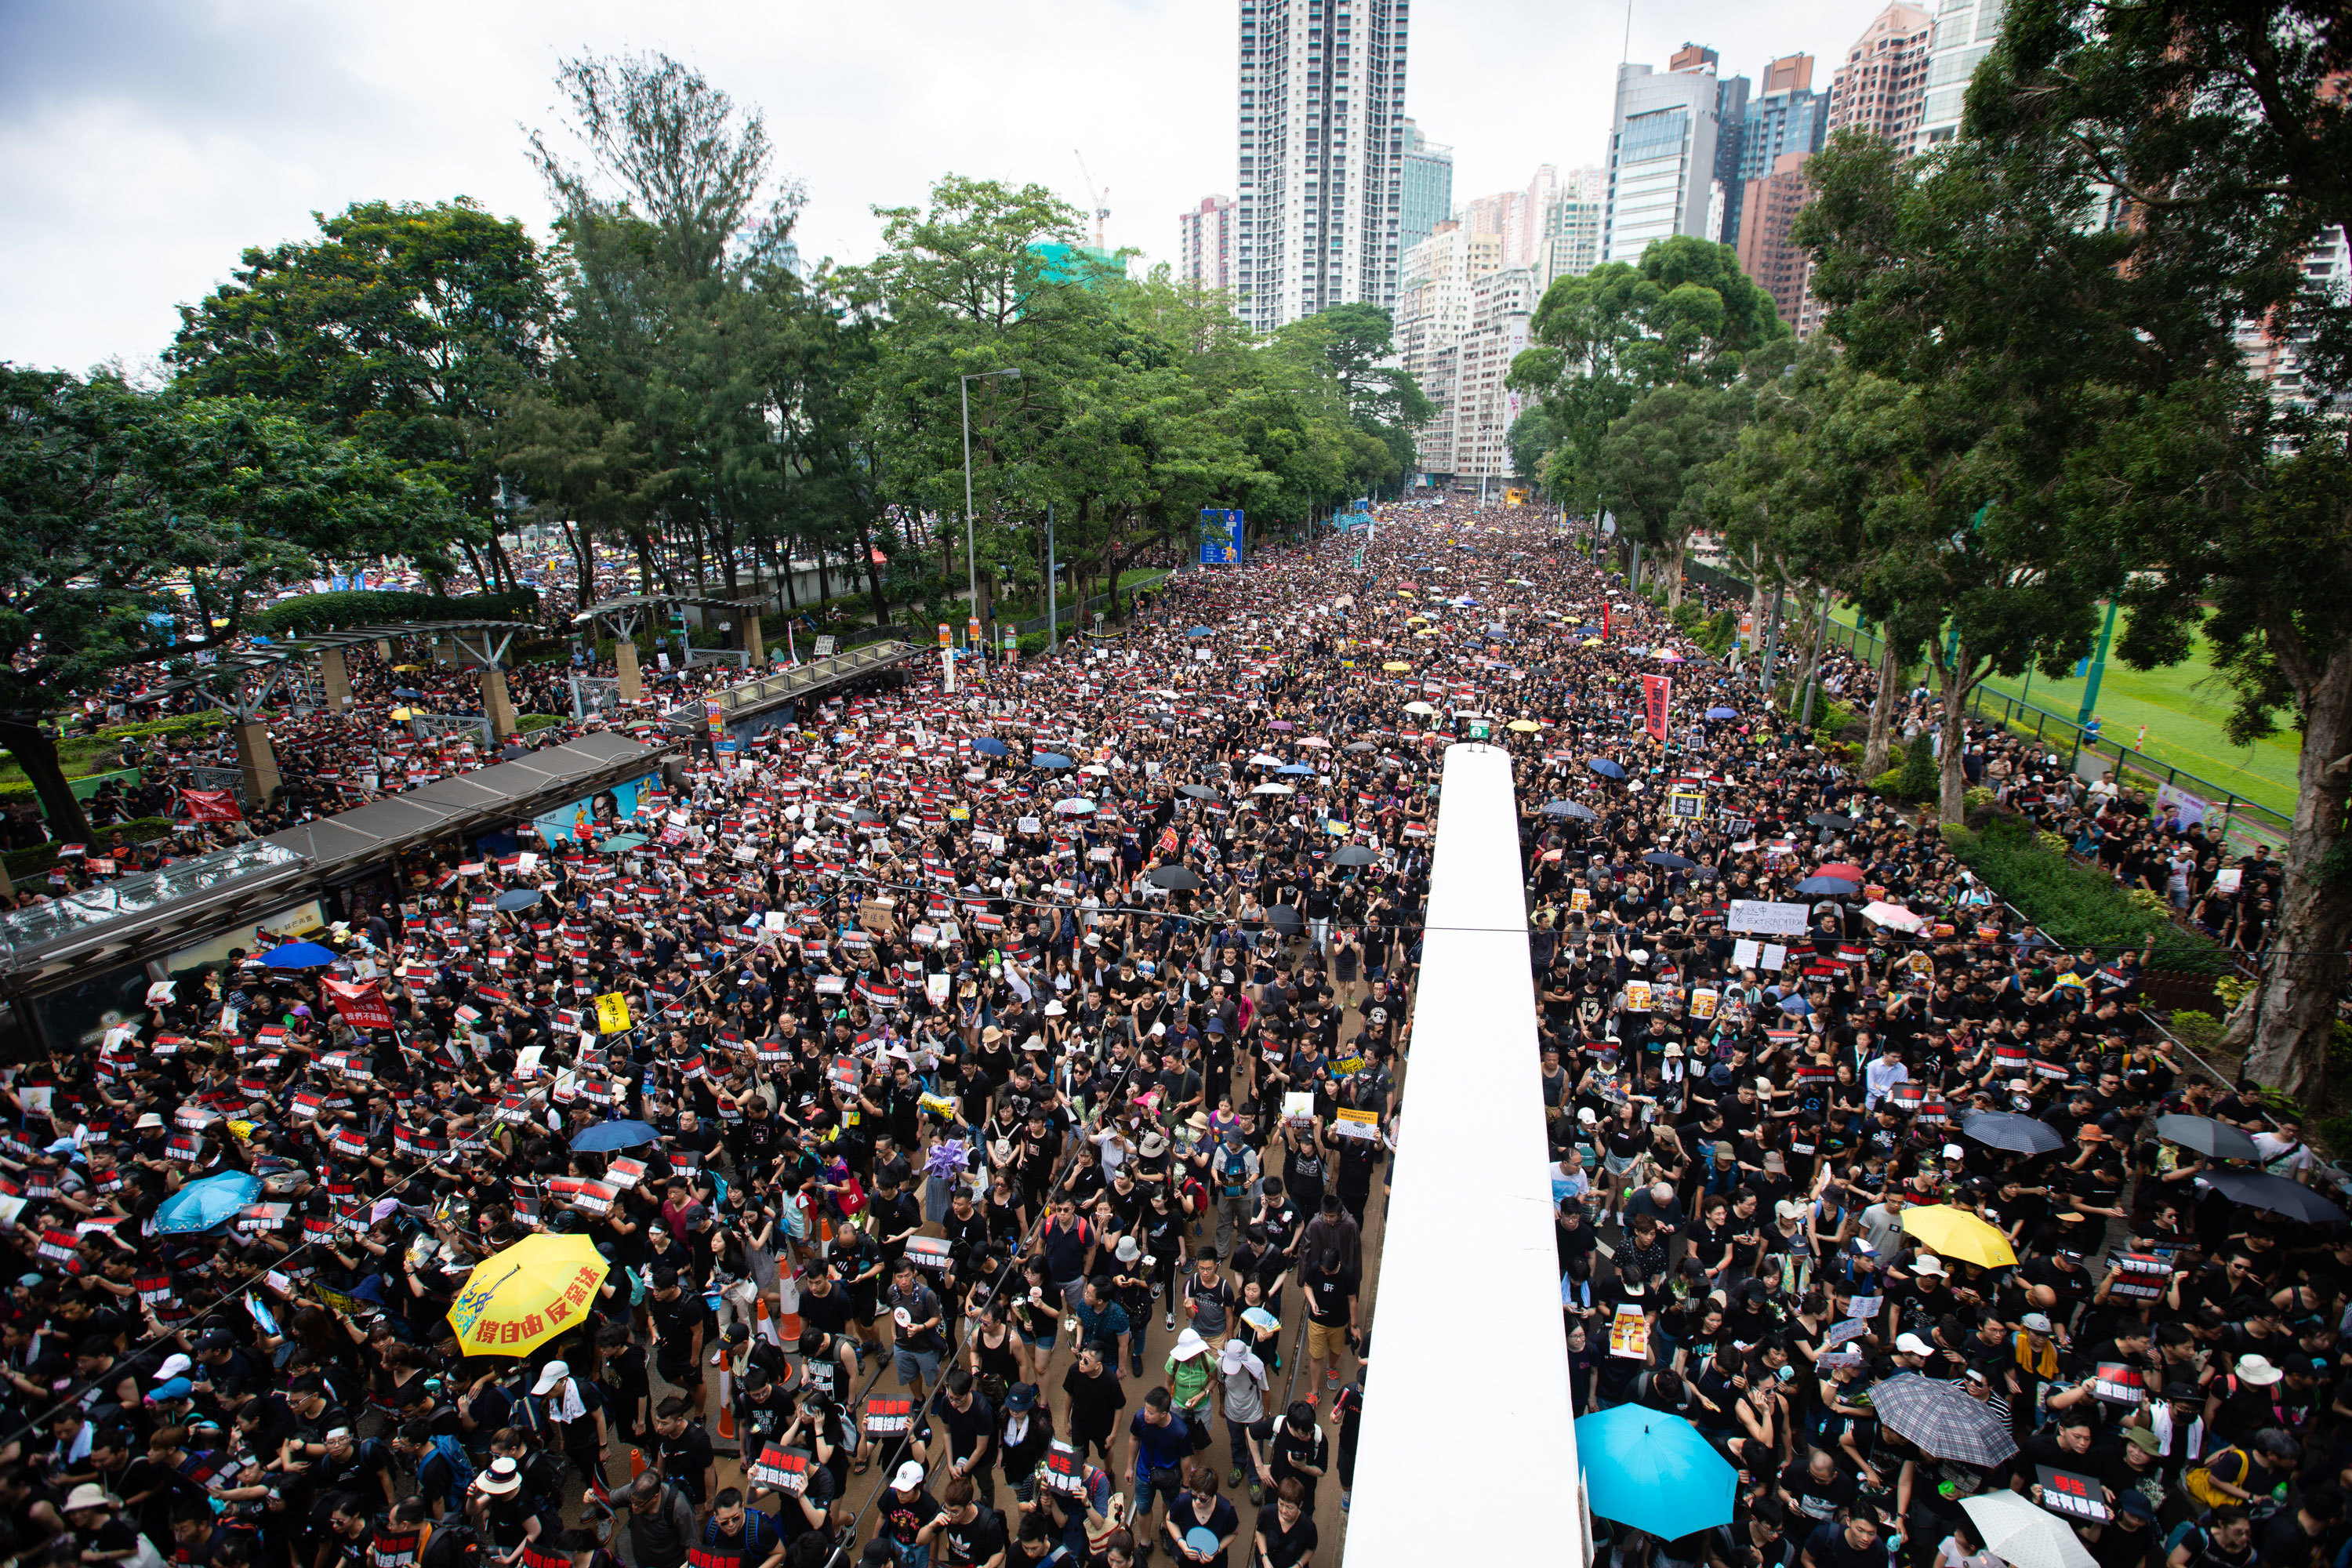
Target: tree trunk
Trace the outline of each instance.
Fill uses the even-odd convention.
[[[1675,540],[1670,545],[1661,546],[1667,568],[1667,590],[1666,607],[1670,612],[1681,605],[1684,595],[1684,572],[1688,546],[1687,536]]]
[[[1876,692],[1871,716],[1869,735],[1865,743],[1862,772],[1865,783],[1885,772],[1889,764],[1891,730],[1899,668],[1894,646],[1890,639],[1882,641]]]
[[[33,786],[46,815],[48,829],[60,843],[87,842],[92,837],[82,806],[64,775],[55,740],[37,724],[0,718],[0,742],[15,758]]]
[[[506,552],[494,524],[490,532],[488,546],[492,566],[499,580],[501,591],[511,590],[520,585],[520,580]]]
[[[1807,623],[1805,658],[1796,683],[1791,691],[1790,711],[1793,716],[1801,712],[1805,695],[1816,677],[1824,644],[1826,605],[1822,603],[1818,589],[1813,589],[1807,595],[1814,601],[1813,611]]]
[[[640,578],[640,593],[645,595],[650,595],[655,592],[654,574],[650,538],[647,531],[639,529],[634,538]]]
[[[1973,683],[1961,676],[1967,649],[1956,642],[1950,648],[1948,658],[1937,666],[1943,740],[1940,759],[1940,820],[1946,825],[1962,825],[1965,820],[1966,775],[1963,762],[1965,702]],[[1927,743],[1924,733],[1917,743]]]
[[[461,539],[459,543],[475,574],[478,591],[489,591],[491,580],[485,569],[482,561],[471,542]]]
[[[2244,1051],[2247,1076],[2314,1109],[2322,1104],[2337,996],[2346,980],[2346,943],[2352,935],[2352,877],[2335,862],[2344,841],[2347,799],[2352,797],[2352,647],[2333,649],[2305,704],[2296,808],[2285,851],[2286,875],[2258,987],[2224,1035],[2224,1044]]]
[[[885,592],[882,565],[875,561],[875,552],[869,521],[861,514],[858,518],[856,528],[856,546],[867,578],[870,595],[874,608],[875,622],[878,626],[888,623],[887,602]]]

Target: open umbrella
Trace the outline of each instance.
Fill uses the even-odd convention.
[[[1073,796],[1057,801],[1053,809],[1056,815],[1071,816],[1090,815],[1097,809],[1097,802],[1083,796]]]
[[[641,847],[649,841],[646,836],[635,834],[620,834],[603,841],[599,847],[605,853],[620,853]]]
[[[1859,890],[1859,882],[1837,877],[1814,876],[1799,882],[1795,889],[1799,894],[1834,897],[1849,896]]]
[[[2097,1563],[2065,1520],[2011,1490],[1997,1488],[1959,1500],[1986,1552],[2014,1568],[2097,1568]]]
[[[1259,795],[1284,795],[1295,794],[1294,786],[1269,781],[1255,786],[1251,793]]]
[[[1392,660],[1384,662],[1381,668],[1386,672],[1393,673],[1409,671],[1412,667],[1408,662]]]
[[[1403,712],[1424,716],[1433,715],[1438,711],[1433,706],[1424,701],[1416,701],[1403,705]]]
[[[610,1267],[589,1236],[545,1233],[528,1237],[478,1263],[447,1314],[464,1354],[528,1355],[535,1347],[579,1325]]]
[[[1333,864],[1347,867],[1378,864],[1379,857],[1376,852],[1366,847],[1353,845],[1341,847],[1333,855]]]
[[[1676,854],[1663,850],[1651,850],[1641,857],[1644,863],[1672,869],[1689,869],[1694,868],[1697,862]]]
[[[268,967],[277,969],[307,969],[325,966],[335,962],[338,956],[332,950],[316,943],[297,942],[280,946],[262,955],[262,963]]]
[[[244,1172],[229,1172],[188,1183],[164,1202],[157,1211],[153,1227],[157,1234],[171,1235],[200,1233],[227,1221],[252,1201],[262,1186],[259,1178]]]
[[[1850,829],[1853,826],[1852,819],[1840,814],[1829,812],[1820,812],[1810,815],[1806,820],[1811,825],[1840,831]],[[1861,874],[1857,868],[1855,875]]]
[[[1925,919],[1901,906],[1883,901],[1874,900],[1864,906],[1863,917],[1871,922],[1907,931],[1916,931],[1926,924]]]
[[[2285,1177],[2257,1172],[2221,1171],[2208,1177],[2210,1187],[2237,1203],[2314,1224],[2339,1221],[2346,1219],[2345,1210],[2315,1191]]]
[[[981,755],[995,758],[1004,758],[1010,754],[1010,749],[1004,742],[991,737],[982,737],[971,741],[971,752]]]
[[[1538,722],[1527,720],[1517,720],[1510,722],[1507,728],[1515,732],[1527,733],[1539,732],[1541,726]]]
[[[1904,1373],[1875,1383],[1870,1389],[1872,1408],[1885,1426],[1934,1457],[1988,1469],[2002,1463],[2019,1451],[2005,1418],[1967,1394],[1957,1380],[1932,1379],[1916,1373]]]
[[[1626,776],[1626,771],[1622,764],[1604,758],[1588,759],[1586,765],[1595,774],[1614,780],[1623,780]]]
[[[2154,1128],[2158,1137],[2217,1159],[2259,1160],[2259,1148],[2242,1130],[2210,1118],[2181,1114],[2170,1114],[2158,1116]]]
[[[1294,730],[1295,726],[1292,721],[1285,720],[1276,720],[1269,723],[1268,728],[1274,731],[1288,732]]]
[[[1156,886],[1173,890],[1198,889],[1203,886],[1202,879],[1189,868],[1178,865],[1158,867],[1146,873],[1144,879]]]
[[[1304,918],[1297,908],[1286,904],[1269,907],[1267,910],[1267,923],[1276,931],[1287,935],[1297,935],[1305,929]]]
[[[1865,875],[1863,868],[1847,862],[1830,862],[1816,868],[1813,875],[1817,877],[1828,877],[1860,883]]]
[[[1212,800],[1220,798],[1220,792],[1213,787],[1198,784],[1186,784],[1179,786],[1179,792],[1191,798],[1202,800]]]
[[[660,1135],[657,1130],[646,1122],[630,1120],[596,1122],[575,1135],[570,1146],[577,1152],[609,1152],[656,1142]]]
[[[1901,1229],[1916,1237],[1937,1254],[1990,1268],[2011,1267],[2018,1260],[2005,1234],[1972,1212],[1948,1204],[1906,1207],[1900,1217]]]
[[[2030,1116],[2008,1112],[1981,1111],[1967,1114],[1961,1126],[1964,1135],[1990,1147],[2014,1152],[2035,1154],[2054,1152],[2066,1146],[2068,1141],[2048,1124]]]
[[[1037,752],[1031,759],[1031,765],[1035,768],[1048,771],[1068,768],[1074,765],[1072,759],[1066,755],[1053,752]]]
[[[1730,1521],[1738,1475],[1687,1419],[1629,1403],[1576,1420],[1577,1445],[1591,1513],[1671,1541]]]
[[[393,689],[391,694],[394,698],[406,700],[421,700],[425,695],[421,690],[409,687],[403,686]]]
[[[1276,770],[1279,774],[1296,776],[1312,775],[1316,771],[1312,765],[1302,763],[1287,763]]]
[[[1211,637],[1214,635],[1213,629],[1205,626],[1195,626],[1190,629],[1187,635],[1191,637]]]
[[[494,904],[499,910],[516,911],[530,908],[541,900],[541,890],[536,888],[509,889],[498,895]]]
[[[1376,750],[1370,742],[1356,741],[1349,743],[1342,749],[1348,752],[1363,753]]]
[[[1738,717],[1738,710],[1724,706],[1716,706],[1706,710],[1705,718],[1711,721],[1727,720]]]

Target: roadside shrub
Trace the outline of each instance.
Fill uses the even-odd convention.
[[[2104,871],[2080,865],[2040,844],[2023,824],[2011,819],[1995,819],[1978,831],[1945,830],[1956,855],[2000,895],[2058,942],[2071,948],[2094,947],[2104,956],[2154,944],[2153,970],[2227,975],[2234,970],[2230,956],[2217,942],[2175,925],[2159,900],[2152,910],[2125,896]]]
[[[92,830],[92,837],[87,842],[94,848],[101,845],[110,846],[118,837],[131,843],[143,843],[171,836],[174,826],[168,818],[134,818],[114,826]],[[41,877],[59,864],[58,844],[49,843],[8,852],[1,859],[12,879],[21,881],[29,877]]]
[[[1896,793],[1899,798],[1915,803],[1931,802],[1939,798],[1941,783],[1938,761],[1933,754],[1929,739],[1924,734],[1906,748]]]

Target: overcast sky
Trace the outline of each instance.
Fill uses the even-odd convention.
[[[940,173],[1041,183],[1088,207],[1076,152],[1108,195],[1108,243],[1165,258],[1180,210],[1234,189],[1237,5],[1231,0],[898,0],[604,3],[600,0],[407,0],[397,6],[294,0],[0,0],[0,359],[79,370],[117,357],[134,366],[152,360],[176,329],[175,309],[224,281],[242,248],[314,234],[310,214],[368,199],[431,201],[465,195],[541,228],[550,209],[523,154],[524,127],[554,124],[555,63],[579,52],[667,51],[767,118],[780,172],[806,184],[802,254],[862,261],[877,245],[874,205],[918,204]],[[1567,168],[1601,159],[1628,16],[1622,0],[1421,0],[1412,9],[1406,106],[1428,136],[1456,148],[1455,201],[1524,184],[1538,163]],[[1883,0],[1635,1],[1630,58],[1656,64],[1686,38],[1714,46],[1728,71],[1757,77],[1769,58],[1801,50],[1832,58],[1860,34]]]

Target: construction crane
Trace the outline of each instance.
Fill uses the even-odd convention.
[[[1105,224],[1109,213],[1107,202],[1108,189],[1096,190],[1082,154],[1074,148],[1074,154],[1079,163],[1083,179],[1088,192],[1095,221],[1094,235],[1094,248],[1099,252],[1105,247]]]

